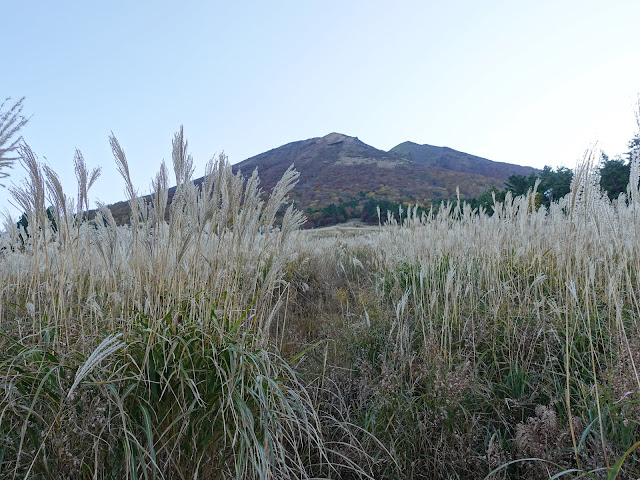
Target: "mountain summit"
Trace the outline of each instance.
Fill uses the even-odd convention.
[[[242,169],[258,167],[261,179],[266,180],[263,176],[266,170],[276,166],[288,168],[293,162],[302,177],[312,177],[324,169],[336,167],[343,165],[349,166],[358,165],[376,165],[386,168],[390,168],[409,163],[404,159],[366,144],[357,138],[338,133],[330,133],[328,135],[290,143],[258,155],[239,163],[235,166]]]

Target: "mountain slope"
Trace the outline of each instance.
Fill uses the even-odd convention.
[[[446,147],[439,147],[425,144],[421,145],[408,141],[393,148],[388,152],[429,167],[438,167],[450,170],[476,174],[496,179],[505,183],[510,175],[523,175],[527,176],[536,171],[534,168],[501,162],[496,162],[462,152]]]

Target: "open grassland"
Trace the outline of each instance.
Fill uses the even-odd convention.
[[[636,451],[640,414],[640,207],[638,158],[633,163],[629,194],[613,201],[602,195],[588,157],[576,171],[571,193],[548,209],[535,206],[535,193],[496,204],[492,217],[458,204],[443,205],[436,214],[390,219],[382,226],[334,236],[299,230],[304,216],[285,203],[298,175],[289,170],[267,198],[260,193],[257,175],[246,178],[233,174],[223,158],[211,163],[201,190],[191,184],[192,164],[181,132],[174,137],[173,160],[178,189],[171,205],[167,206],[168,173],[164,164],[155,179],[152,204],[139,201],[128,173],[127,160],[115,137],[110,142],[131,201],[132,224],[118,227],[105,207],[91,223],[83,219],[89,188],[95,177],[77,155],[78,199],[65,196],[55,173],[42,166],[26,146],[20,152],[30,180],[12,193],[27,213],[28,229],[7,221],[0,252],[0,478],[266,478],[369,478],[382,479],[513,478],[606,478],[632,479],[640,476],[640,457]]]
[[[313,229],[305,230],[304,232],[309,238],[314,240],[326,238],[336,238],[354,237],[369,234],[380,230],[380,227],[372,226],[357,220],[349,220],[349,221],[335,225]]]

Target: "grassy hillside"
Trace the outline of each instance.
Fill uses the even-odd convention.
[[[425,144],[421,145],[411,142],[403,142],[392,149],[388,152],[429,167],[437,167],[448,170],[475,174],[506,182],[511,175],[523,175],[527,176],[537,171],[534,168],[501,162],[496,162],[480,157],[462,152],[446,147],[439,147]]]

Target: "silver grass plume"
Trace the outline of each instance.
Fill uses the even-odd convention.
[[[74,160],[75,173],[78,183],[78,202],[77,206],[78,210],[78,216],[80,216],[84,208],[87,212],[89,208],[88,191],[100,175],[101,173],[101,167],[96,167],[90,173],[80,150],[76,149]]]
[[[202,184],[200,189],[198,205],[198,220],[201,227],[214,216],[214,211],[217,206],[214,200],[214,177],[218,162],[219,163],[224,162],[225,157],[224,153],[221,153],[216,163],[215,158],[211,158],[205,167],[205,173]]]
[[[9,190],[17,204],[16,206],[24,211],[30,219],[29,223],[34,225],[36,231],[38,226],[45,226],[45,185],[41,167],[35,154],[27,144],[24,143],[19,146],[20,162],[28,173],[28,179],[26,179],[21,187],[15,186],[9,187]]]
[[[640,181],[640,151],[637,149],[632,152],[630,168],[630,174],[628,188],[628,194],[631,201],[635,204],[640,203],[640,196],[639,189],[638,185]]]
[[[73,199],[68,198],[65,194],[59,177],[53,169],[47,165],[43,165],[43,169],[46,177],[45,181],[47,188],[47,198],[54,208],[54,212],[55,220],[58,226],[58,234],[63,242],[69,238],[69,227],[70,215],[74,208]]]
[[[68,399],[83,379],[93,371],[97,365],[113,353],[123,347],[125,343],[118,339],[122,336],[122,332],[117,334],[107,336],[90,355],[81,367],[77,370],[74,382],[69,390],[66,398]]]
[[[286,210],[282,221],[281,236],[280,241],[283,242],[287,240],[292,232],[298,230],[304,223],[306,219],[304,214],[302,211],[295,209],[293,205],[289,205]]]
[[[234,220],[240,211],[244,194],[244,178],[240,172],[234,175],[230,166],[227,162],[226,157],[221,157],[215,169],[217,169],[213,175],[214,179],[214,186],[212,198],[214,214],[212,220],[212,226],[216,233],[220,234],[226,230],[234,224]]]
[[[239,238],[245,237],[253,239],[258,232],[256,229],[259,223],[259,214],[264,202],[260,199],[262,191],[259,188],[259,181],[257,168],[245,183],[242,199],[238,205],[238,210],[233,214],[237,217],[234,221],[234,234]]]
[[[46,183],[48,195],[47,194],[48,199],[55,208],[59,216],[65,217],[69,214],[68,210],[69,200],[65,194],[59,177],[53,169],[47,165],[43,165],[43,169],[46,177]]]
[[[634,205],[640,204],[640,194],[638,185],[640,181],[640,149],[632,149],[631,155],[629,184],[627,190],[629,198]],[[638,104],[635,112],[636,120],[639,130],[640,128],[640,96],[638,99]]]
[[[137,226],[139,219],[139,204],[136,191],[132,182],[126,156],[114,134],[113,131],[109,137],[109,140],[116,163],[118,171],[125,181],[126,186],[125,191],[129,201],[132,212],[132,225]]]
[[[95,233],[95,243],[106,265],[112,266],[116,264],[119,259],[117,256],[118,234],[118,228],[111,212],[107,206],[101,202],[97,202],[98,210],[96,214],[95,224],[96,228]]]
[[[570,188],[570,206],[572,212],[578,209],[584,213],[586,213],[585,209],[591,207],[595,201],[601,197],[600,188],[600,175],[598,169],[594,167],[594,155],[596,150],[595,147],[586,150],[581,160],[575,169]]]
[[[3,221],[3,230],[5,234],[8,234],[10,242],[10,245],[15,245],[19,234],[17,223],[10,213],[8,209],[4,209],[6,210],[2,213]]]
[[[176,184],[178,187],[190,181],[194,170],[192,157],[188,152],[188,142],[184,137],[183,127],[181,124],[179,131],[174,136],[172,144],[173,147],[172,154],[173,163],[176,180]]]
[[[172,158],[176,183],[176,190],[171,204],[172,220],[180,220],[184,217],[193,217],[196,212],[190,211],[195,208],[197,201],[196,197],[197,193],[195,187],[191,181],[191,177],[194,171],[192,156],[188,152],[188,141],[185,139],[183,126],[181,125],[179,131],[175,133],[172,143]],[[174,228],[182,223],[181,222],[173,222]]]
[[[274,187],[263,211],[262,218],[263,224],[269,226],[273,224],[278,210],[283,203],[285,203],[288,194],[297,183],[300,175],[294,168],[293,163],[286,171]]]
[[[19,131],[28,123],[29,119],[22,115],[24,96],[6,111],[4,111],[5,104],[11,99],[8,98],[0,104],[0,179],[8,176],[7,173],[2,172],[3,169],[12,167],[13,162],[19,158],[12,155],[18,148],[21,137],[13,139]]]
[[[156,224],[160,224],[164,221],[168,199],[168,170],[164,161],[163,160],[159,171],[152,181],[153,201],[155,220]]]
[[[221,200],[223,195],[222,190],[223,190],[223,186],[226,182],[226,176],[225,174],[230,168],[227,156],[220,155],[218,162],[214,165],[214,169],[212,173],[212,181],[214,185],[213,194],[213,199],[215,206],[217,212]]]

